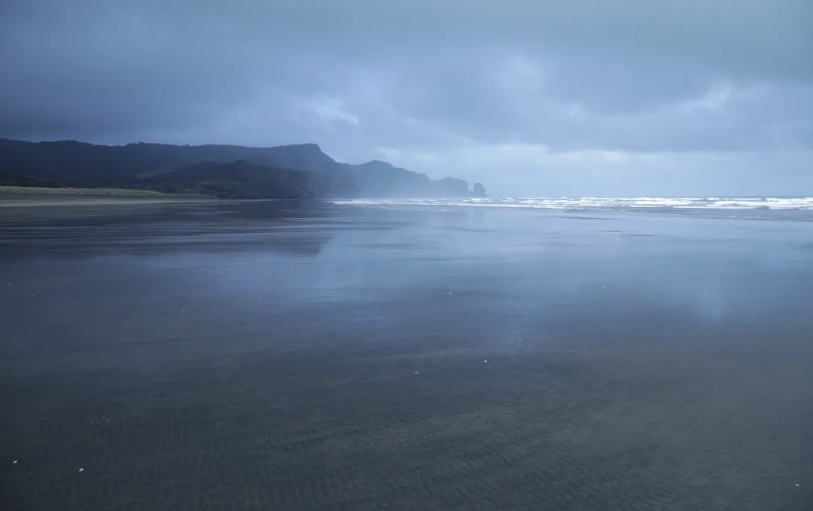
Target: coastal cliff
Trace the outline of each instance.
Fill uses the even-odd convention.
[[[471,189],[466,181],[449,177],[432,181],[428,176],[376,160],[357,165],[338,162],[326,154],[315,144],[300,144],[262,148],[230,145],[205,145],[197,146],[139,143],[116,146],[98,145],[74,141],[30,142],[0,139],[0,171],[23,182],[43,182],[55,187],[63,184],[147,189],[177,193],[194,193],[234,198],[291,198],[462,197],[485,196],[485,188],[477,182]]]

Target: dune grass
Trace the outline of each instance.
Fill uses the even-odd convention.
[[[50,196],[67,197],[71,196],[92,197],[124,197],[147,198],[171,198],[175,196],[149,190],[143,190],[112,188],[56,188],[34,187],[10,186],[0,186],[0,196],[8,197],[13,196],[24,196],[28,197],[39,196]]]

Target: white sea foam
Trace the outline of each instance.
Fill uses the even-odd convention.
[[[453,199],[358,199],[333,201],[337,204],[345,204],[375,206],[395,206],[490,207],[571,210],[632,210],[656,208],[662,209],[769,210],[813,210],[813,197],[636,197],[618,198],[596,197],[542,197],[538,198],[475,198]]]

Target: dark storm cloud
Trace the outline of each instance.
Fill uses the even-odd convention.
[[[338,158],[354,162],[383,156],[416,170],[508,183],[506,193],[530,183],[570,190],[570,184],[592,179],[613,193],[631,179],[691,188],[716,180],[696,167],[715,167],[722,184],[736,174],[755,187],[774,177],[777,164],[791,169],[783,181],[788,188],[811,184],[808,157],[813,143],[813,3],[803,0],[642,0],[504,1],[500,2],[415,0],[408,2],[310,0],[178,1],[5,1],[0,6],[0,56],[5,72],[0,75],[0,136],[35,139],[71,138],[110,143],[150,140],[185,143],[222,142],[262,145],[314,141]],[[681,178],[664,178],[664,174],[682,172]]]

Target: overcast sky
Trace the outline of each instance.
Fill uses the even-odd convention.
[[[144,141],[176,143],[228,143],[263,146],[314,141],[336,160],[357,163],[377,158],[436,177],[451,175],[485,183],[492,195],[590,195],[813,194],[813,1],[809,0],[347,0],[131,0],[0,0],[0,137],[34,140],[71,139],[101,143]]]

